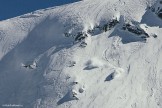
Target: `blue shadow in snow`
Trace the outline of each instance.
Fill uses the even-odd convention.
[[[106,77],[105,81],[109,81],[113,80],[113,74],[115,73],[112,73]]]
[[[99,67],[90,67],[88,66],[83,69],[84,70],[90,70],[98,68]]]
[[[74,100],[79,100],[77,98],[73,98],[70,96],[70,92],[69,91],[66,95],[57,102],[57,105],[60,105],[66,102],[68,102]]]
[[[150,11],[152,10],[147,10],[143,16],[142,17],[141,23],[146,24],[151,27],[157,26],[155,27],[160,26],[158,27],[162,28],[162,19],[158,17],[159,16],[154,13]]]
[[[121,40],[123,44],[127,44],[133,42],[144,42],[146,41],[139,36],[129,32],[130,31],[125,31],[120,28],[115,28],[113,32],[109,35],[109,38],[114,36],[118,36],[123,40]]]

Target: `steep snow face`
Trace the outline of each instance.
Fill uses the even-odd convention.
[[[26,108],[108,108],[162,108],[162,69],[161,65],[162,59],[162,44],[161,40],[162,28],[158,28],[162,26],[162,20],[151,9],[161,6],[160,1],[152,0],[84,0],[72,4],[40,10],[14,18],[3,21],[0,22],[0,106],[3,107],[14,104],[22,106]]]

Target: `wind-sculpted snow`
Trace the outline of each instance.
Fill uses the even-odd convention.
[[[0,22],[0,107],[18,105],[25,108],[161,108],[162,94],[162,69],[161,65],[162,59],[162,36],[161,38],[162,31],[161,24],[162,20],[155,13],[151,11],[151,7],[156,7],[159,1],[153,0],[86,0],[85,0],[67,5],[40,10]]]

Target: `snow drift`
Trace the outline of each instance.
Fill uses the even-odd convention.
[[[161,35],[162,31],[162,21],[160,17],[161,4],[161,0],[94,0],[85,0],[66,5],[50,8],[40,10],[0,22],[0,106],[14,104],[22,106],[26,108],[108,108],[161,108],[162,94],[162,69],[161,65],[162,59],[162,39]]]

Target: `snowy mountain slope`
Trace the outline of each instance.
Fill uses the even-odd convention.
[[[161,64],[162,60],[161,51],[162,47],[161,36],[162,30],[161,26],[162,20],[155,14],[158,10],[152,11],[148,7],[157,9],[160,5],[160,1],[152,0],[94,0],[85,0],[67,5],[51,8],[41,10],[0,22],[0,104],[2,108],[6,104],[14,104],[23,105],[24,108],[88,108],[161,108],[162,94],[162,75]],[[112,26],[116,20],[120,21],[110,28],[110,23]],[[126,29],[122,29],[124,24],[126,24]],[[148,34],[149,38],[144,36]]]

